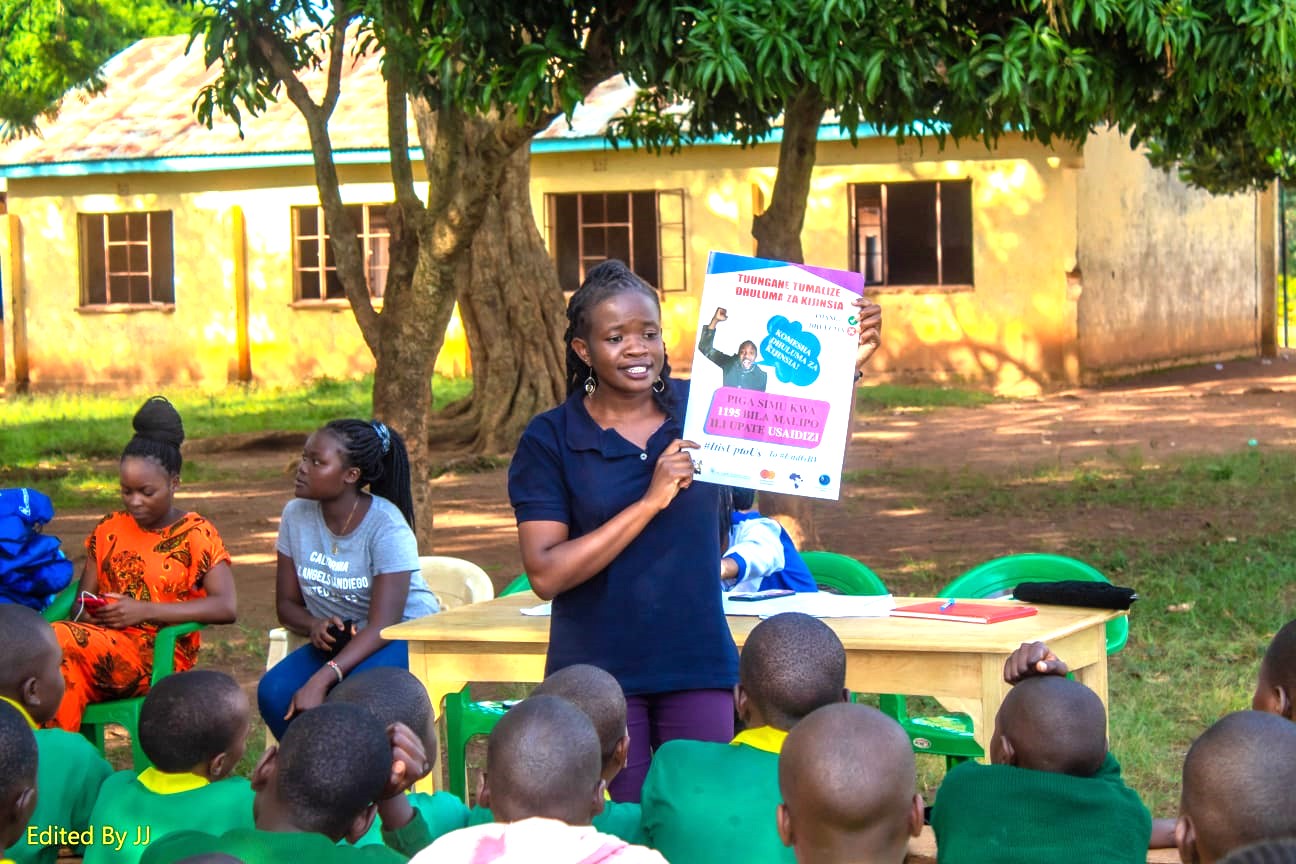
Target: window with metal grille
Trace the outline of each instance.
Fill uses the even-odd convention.
[[[322,206],[292,207],[294,260],[294,299],[301,301],[345,300],[345,292],[336,271],[336,263],[327,232]],[[390,228],[387,204],[345,206],[359,230],[364,259],[365,274],[371,297],[380,298],[384,296],[389,263]]]
[[[971,180],[851,184],[851,266],[864,275],[867,285],[969,287],[973,285]]]
[[[560,284],[565,292],[573,292],[579,287],[589,269],[602,261],[614,258],[624,261],[637,275],[662,292],[686,292],[684,190],[638,191],[551,194],[546,197],[546,233],[550,252],[557,264]]]
[[[175,303],[172,225],[172,213],[168,211],[78,214],[81,306],[138,305],[171,305]]]

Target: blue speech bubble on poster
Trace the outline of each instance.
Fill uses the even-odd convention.
[[[817,336],[805,330],[799,322],[794,322],[781,315],[772,317],[767,324],[767,334],[760,346],[761,364],[773,366],[779,381],[800,386],[808,386],[816,380],[820,372],[819,360],[821,345]]]

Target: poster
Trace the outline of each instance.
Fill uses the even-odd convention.
[[[863,274],[712,251],[703,287],[684,437],[701,444],[693,456],[700,481],[824,499],[838,499],[847,438],[858,342],[858,310],[852,301],[863,294]]]

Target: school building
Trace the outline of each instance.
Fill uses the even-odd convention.
[[[978,141],[940,147],[934,137],[898,142],[865,128],[856,146],[834,125],[823,127],[802,240],[807,263],[863,271],[885,310],[884,343],[872,364],[878,373],[966,380],[1020,393],[1154,367],[1257,354],[1273,344],[1276,207],[1271,193],[1210,196],[1153,167],[1116,132],[1096,131],[1081,148],[1048,147],[1008,134],[990,151]],[[316,376],[348,377],[369,371],[374,365],[332,271],[304,123],[286,98],[243,124],[244,137],[225,119],[206,130],[193,117],[194,96],[213,78],[181,36],[141,40],[108,63],[103,94],[70,98],[41,134],[0,146],[0,176],[8,186],[0,243],[0,290],[3,294],[4,379],[8,388],[193,385],[216,388],[235,380],[287,385]],[[672,155],[611,148],[604,139],[608,120],[631,103],[633,88],[618,78],[602,84],[572,120],[558,119],[532,145],[532,204],[566,289],[574,289],[588,265],[618,256],[660,289],[671,362],[679,370],[690,366],[708,251],[754,252],[749,227],[772,190],[778,149],[773,142],[745,149],[721,140],[699,144]],[[371,292],[380,303],[386,274],[388,174],[382,85],[375,56],[347,64],[340,103],[330,124],[345,198],[361,223]],[[452,323],[437,369],[451,375],[468,370],[467,345],[457,320]]]

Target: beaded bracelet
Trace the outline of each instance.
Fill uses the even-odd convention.
[[[343,671],[335,661],[331,660],[327,661],[326,665],[333,670],[337,677],[338,683],[342,682],[344,675]]]

